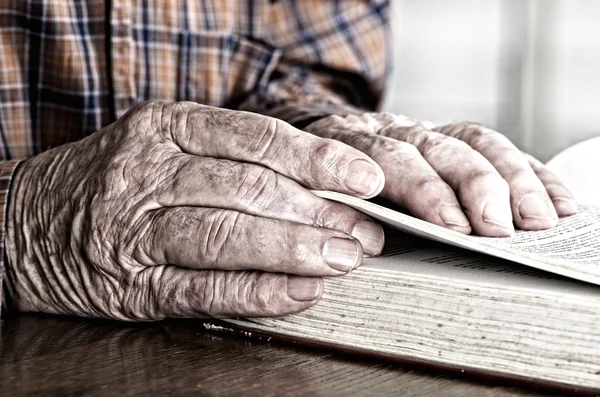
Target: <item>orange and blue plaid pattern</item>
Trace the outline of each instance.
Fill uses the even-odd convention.
[[[39,153],[51,147],[83,138],[115,120],[137,103],[148,99],[187,100],[209,105],[254,111],[280,118],[300,126],[325,115],[375,108],[380,100],[387,70],[388,0],[382,0],[107,0],[5,0],[0,7],[0,278],[2,274],[4,231],[4,218],[11,176],[19,160]]]

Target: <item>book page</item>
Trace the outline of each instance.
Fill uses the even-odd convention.
[[[339,193],[324,191],[314,191],[313,193],[321,197],[341,202],[369,215],[402,231],[421,237],[494,256],[572,278],[600,285],[600,207],[580,206],[578,213],[569,217],[561,218],[557,227],[542,231],[517,231],[515,236],[506,238],[493,238],[462,234],[367,201]]]
[[[540,231],[517,231],[513,237],[505,238],[474,237],[481,241],[487,241],[498,246],[505,246],[510,249],[525,253],[538,254],[549,260],[564,260],[575,264],[591,266],[600,265],[600,208],[589,206],[580,206],[577,214],[569,217],[560,219],[558,226],[554,228]]]
[[[487,255],[435,242],[429,241],[405,233],[395,233],[388,238],[381,256],[370,258],[365,258],[361,267],[354,271],[383,272],[390,279],[402,279],[420,277],[439,280],[445,280],[449,284],[486,285],[493,289],[524,289],[538,292],[558,290],[565,294],[587,297],[600,295],[600,290],[595,286],[558,275]]]

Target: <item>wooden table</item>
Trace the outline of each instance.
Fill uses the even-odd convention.
[[[538,391],[517,389],[497,384],[486,384],[431,372],[415,371],[397,365],[344,356],[298,346],[244,339],[205,331],[200,320],[184,320],[145,324],[132,324],[104,321],[93,321],[64,317],[21,315],[3,319],[0,352],[0,396],[144,396],[148,395],[165,396],[185,395],[204,396],[342,396],[357,395],[458,396],[535,396],[548,395]]]

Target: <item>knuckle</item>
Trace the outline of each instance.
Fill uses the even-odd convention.
[[[345,137],[344,141],[350,145],[365,151],[369,148],[377,147],[378,146],[382,146],[382,143],[390,139],[388,138],[361,130],[362,131],[357,131],[350,134]]]
[[[509,186],[508,182],[495,172],[490,170],[479,170],[474,172],[467,178],[460,183],[459,190],[463,189],[468,186],[476,186],[480,190],[500,192],[504,192],[508,194],[509,190]]]
[[[162,240],[162,232],[164,223],[159,221],[155,212],[146,216],[144,220],[136,222],[131,229],[130,237],[128,241],[128,245],[130,249],[132,261],[145,267],[152,266],[161,262],[160,258],[155,258],[153,254],[156,250],[155,249]],[[166,260],[161,261],[166,263]]]
[[[349,228],[340,223],[346,223],[342,220],[347,220],[349,224],[358,218],[349,214],[352,210],[345,206],[338,203],[331,202],[327,202],[324,204],[316,207],[311,217],[311,226],[323,229],[328,229],[345,231]]]
[[[166,103],[162,101],[146,101],[136,105],[121,118],[126,132],[134,133],[151,132],[156,128],[155,123],[155,119],[157,115],[157,112],[161,112]]]
[[[346,129],[340,129],[335,133],[331,135],[332,140],[333,139],[339,140],[352,146],[364,152],[370,152],[374,148],[381,145],[381,141],[385,139],[384,137],[367,132],[363,130],[348,133]]]
[[[416,180],[413,187],[414,191],[418,191],[424,193],[428,197],[434,197],[439,196],[440,193],[448,190],[448,186],[439,176],[435,175],[424,175]]]
[[[197,235],[201,236],[198,245],[198,257],[205,266],[209,268],[215,267],[216,264],[231,244],[240,239],[240,234],[245,228],[243,224],[245,217],[236,212],[223,210],[218,210],[212,212],[203,219],[196,219],[197,224],[192,226],[192,230],[199,230]]]
[[[302,129],[314,135],[324,138],[330,138],[337,139],[337,137],[342,137],[346,134],[340,134],[340,131],[344,131],[348,128],[350,124],[346,117],[334,114],[335,115],[330,115],[321,119],[311,123],[307,126]]]
[[[359,131],[365,134],[376,134],[381,128],[386,123],[381,119],[385,119],[385,114],[369,113],[359,115],[352,115],[345,116],[346,122],[345,128],[351,130],[355,133]]]
[[[393,136],[402,141],[407,142],[419,148],[423,143],[427,141],[433,132],[429,131],[425,129],[419,125],[405,126],[400,126],[394,125],[387,129],[393,132]]]
[[[414,122],[410,121],[407,117],[401,115],[397,115],[389,112],[370,112],[366,113],[381,124],[379,125],[384,125],[395,124],[399,126],[414,125]]]
[[[282,290],[282,276],[277,274],[267,273],[248,273],[238,282],[238,292],[239,296],[237,302],[236,312],[257,316],[272,316],[281,314],[282,310],[286,309],[283,298],[286,294]]]
[[[315,232],[314,230],[310,230],[305,226],[285,228],[283,239],[282,237],[281,242],[282,245],[281,250],[285,259],[285,267],[292,270],[299,268],[304,264],[307,263],[320,255],[316,246],[315,243],[321,240]],[[308,239],[299,236],[312,235],[316,237],[313,239]]]
[[[268,275],[254,275],[247,278],[246,285],[246,291],[249,291],[245,297],[246,301],[250,306],[250,308],[254,313],[262,315],[272,314],[274,305],[271,298],[273,297],[276,286],[274,282],[272,282],[275,278]]]
[[[148,100],[141,102],[133,107],[139,111],[140,110],[144,110],[144,109],[148,110],[152,110],[155,106],[164,104],[165,102],[166,101],[156,100]]]
[[[159,320],[168,317],[187,317],[200,315],[205,316],[219,315],[223,311],[226,281],[222,280],[225,276],[224,272],[204,271],[181,274],[168,267],[150,268],[147,277],[140,284],[149,288],[137,288],[131,307],[140,312],[134,316],[130,314],[130,318]]]
[[[168,120],[162,128],[165,134],[169,136],[179,147],[186,148],[190,147],[191,134],[187,127],[194,124],[191,119],[194,107],[194,104],[190,102],[177,102],[172,104],[172,106],[163,107],[163,114],[161,119]]]
[[[476,125],[466,125],[466,124],[461,127],[466,131],[467,135],[471,141],[477,141],[487,137],[495,134],[492,134],[492,130],[484,129],[483,127]]]
[[[469,145],[480,150],[493,145],[496,149],[507,148],[513,148],[513,145],[507,137],[491,129],[477,125],[470,125],[463,127],[466,129],[467,141]]]
[[[276,138],[281,128],[280,126],[282,122],[274,118],[264,116],[259,118],[254,123],[256,128],[248,135],[245,149],[250,156],[252,161],[256,162],[260,162],[267,159],[275,160],[278,150],[274,147],[276,140]]]
[[[346,233],[350,233],[357,222],[366,219],[366,215],[354,209],[343,204],[326,200],[319,200],[315,206],[311,206],[310,213],[307,217],[308,221],[305,223],[309,226],[320,229],[328,229],[327,233],[334,231]],[[297,233],[306,233],[300,232]]]
[[[189,178],[193,175],[201,175],[207,170],[200,166],[199,162],[193,161],[189,161],[181,156],[177,158],[172,158],[164,162],[158,167],[147,167],[147,169],[154,171],[145,175],[142,185],[149,191],[154,191],[158,194],[168,194],[169,192],[174,195],[183,194],[189,187]]]
[[[199,214],[192,211],[169,210],[167,216],[164,212],[157,215],[149,222],[153,226],[142,233],[143,237],[138,238],[137,247],[131,249],[134,259],[143,265],[167,265],[177,261],[168,252],[158,251],[155,247],[169,246],[196,247],[185,255],[193,258],[196,263],[204,268],[214,268],[231,245],[241,238],[240,233],[245,228],[242,224],[244,217],[236,212],[225,210],[216,210],[206,213]]]
[[[536,185],[536,178],[535,174],[531,168],[516,167],[515,169],[505,174],[504,178],[513,188],[538,187],[539,181]],[[539,187],[540,189],[543,187],[540,183]]]
[[[132,114],[136,114],[139,117],[146,118],[150,118],[157,111],[161,111],[168,104],[164,101],[154,100],[150,100],[141,103],[135,106]]]
[[[149,101],[144,101],[135,105],[132,109],[132,113],[136,113],[147,114],[153,112],[156,107],[159,106],[163,105],[164,103],[163,101],[151,100],[147,100]]]
[[[176,271],[171,271],[163,270],[160,275],[156,277],[159,281],[154,283],[156,290],[151,292],[152,297],[149,301],[148,310],[151,314],[150,318],[159,319],[171,316],[186,317],[201,315],[210,316],[222,310],[222,300],[224,284],[222,280],[223,272],[203,271],[178,275]]]
[[[386,139],[385,142],[382,142],[384,149],[389,152],[398,152],[404,154],[408,159],[421,158],[421,153],[417,147],[409,143],[405,142]]]
[[[335,179],[341,174],[341,159],[342,155],[339,147],[335,142],[328,139],[319,139],[312,147],[308,173],[314,180],[322,180],[326,175]]]
[[[162,247],[168,240],[179,238],[181,232],[184,227],[192,222],[191,217],[187,217],[179,211],[172,211],[167,217],[163,211],[156,211],[151,213],[148,222],[147,231],[144,233],[140,233],[140,243],[134,252],[134,258],[143,265],[164,265],[171,262],[166,253],[157,257],[152,253],[156,252],[155,247]]]
[[[262,118],[266,116],[263,116],[249,113],[247,114],[238,111],[203,105],[194,105],[200,109],[206,124],[211,126],[224,127],[235,129],[245,126],[246,122],[251,121],[255,125],[255,118]]]
[[[121,170],[121,177],[127,185],[127,189],[131,192],[138,192],[139,197],[144,197],[148,200],[155,197],[160,193],[166,193],[170,181],[172,181],[172,193],[183,192],[185,187],[179,175],[183,167],[175,161],[158,161],[140,156],[135,156],[138,158],[124,159]]]
[[[275,172],[267,168],[248,164],[239,163],[240,170],[237,183],[238,188],[235,193],[234,198],[243,209],[264,210],[270,208],[279,197],[279,177]]]
[[[329,204],[325,204],[327,205],[318,206],[315,210],[311,220],[311,226],[319,228],[330,228],[331,226],[332,210],[334,210],[333,206]]]
[[[435,128],[435,130],[445,135],[459,139],[467,139],[472,129],[479,126],[479,125],[462,121],[459,121],[443,125]]]
[[[379,120],[367,113],[358,115],[352,114],[343,116],[337,115],[330,115],[320,120],[313,122],[303,130],[315,133],[315,135],[325,138],[341,139],[358,134],[375,134],[379,126]]]
[[[395,114],[385,113],[386,117],[384,125],[388,125],[393,128],[407,129],[407,131],[411,131],[427,129],[423,123],[417,120],[408,117],[403,115],[399,115]]]
[[[170,276],[165,273],[163,268],[150,268],[137,272],[132,278],[131,287],[126,290],[121,306],[124,315],[129,319],[146,320],[150,319],[157,320],[167,317],[169,307],[162,303],[161,296],[165,297],[166,302],[171,302],[171,298],[176,292],[172,290],[174,286]]]
[[[443,135],[439,133],[434,133],[432,132],[427,134],[427,138],[423,141],[422,146],[422,152],[425,157],[429,157],[433,156],[440,151],[449,150],[457,153],[463,151],[471,151],[471,148],[465,143],[459,140]]]
[[[265,278],[275,278],[270,275],[266,275],[258,273],[236,272],[209,272],[205,278],[203,285],[203,291],[201,291],[203,312],[210,316],[216,317],[230,315],[258,315],[271,314],[273,311],[273,304],[272,299],[275,283],[266,282]]]
[[[227,292],[226,288],[227,282],[224,280],[227,275],[223,272],[219,272],[211,271],[206,273],[205,271],[202,282],[202,291],[199,291],[201,298],[200,306],[202,312],[209,316],[217,316],[225,311],[226,300]]]
[[[348,124],[349,116],[344,117],[340,115],[336,114],[333,114],[323,119],[323,121],[328,123],[329,126],[336,127],[343,127]],[[354,118],[358,118],[356,116],[352,115]]]

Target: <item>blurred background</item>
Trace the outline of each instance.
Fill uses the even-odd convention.
[[[461,120],[480,122],[505,134],[522,149],[545,161],[564,148],[590,137],[600,135],[600,0],[393,0],[394,66],[384,106],[385,110],[439,123]]]

